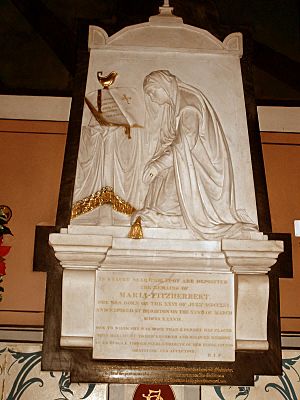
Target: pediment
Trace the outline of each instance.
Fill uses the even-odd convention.
[[[107,47],[117,48],[118,47],[127,47],[142,48],[145,50],[153,48],[167,48],[168,51],[185,50],[189,52],[209,52],[231,54],[242,56],[242,34],[238,32],[232,33],[225,38],[223,42],[221,41],[206,30],[192,26],[183,23],[181,18],[173,16],[163,16],[159,15],[150,18],[149,22],[126,27],[110,37],[107,34],[104,30],[96,26],[90,26],[89,37],[89,48],[92,49]]]

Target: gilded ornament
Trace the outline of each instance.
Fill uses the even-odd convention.
[[[131,228],[129,232],[128,237],[134,239],[141,239],[143,238],[143,234],[141,222],[141,217],[139,216],[135,221],[131,227]]]
[[[91,195],[80,200],[73,204],[72,210],[71,219],[73,219],[80,215],[81,215],[93,210],[98,207],[105,204],[110,204],[114,210],[127,215],[131,215],[136,210],[134,207],[117,195],[114,192],[112,187],[107,186],[102,188],[98,191]]]
[[[132,205],[124,200],[119,196],[115,194],[112,187],[107,186],[102,188],[98,191],[91,195],[80,200],[73,204],[71,215],[71,220],[81,215],[91,211],[100,206],[106,204],[110,204],[115,211],[128,215],[132,215],[136,210]],[[141,217],[138,217],[131,227],[128,237],[135,239],[139,239],[143,238],[143,235],[141,223]]]
[[[116,78],[118,75],[118,73],[114,71],[113,71],[106,76],[102,76],[102,73],[100,72],[97,73],[97,78],[99,82],[103,87],[104,89],[108,89],[114,82]]]
[[[153,390],[149,389],[149,391],[148,395],[143,394],[142,396],[147,400],[164,400],[162,396],[161,397],[161,392],[160,388],[159,390]]]

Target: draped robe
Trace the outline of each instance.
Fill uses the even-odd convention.
[[[148,78],[147,87],[160,85],[168,94],[171,102],[163,105],[160,138],[156,151],[151,161],[151,165],[156,169],[157,175],[149,186],[141,216],[147,221],[147,218],[161,227],[181,227],[185,226],[192,231],[195,237],[199,239],[215,239],[223,237],[237,237],[245,231],[258,230],[247,215],[245,211],[241,212],[236,209],[234,187],[234,178],[229,149],[221,124],[215,111],[204,95],[198,90],[189,85],[185,84],[167,71],[154,71]],[[150,122],[149,130],[153,129]],[[152,107],[148,102],[148,109]]]

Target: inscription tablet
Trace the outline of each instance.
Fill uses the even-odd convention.
[[[169,273],[147,272],[137,273],[118,271],[98,271],[96,286],[95,329],[93,351],[93,358],[100,359],[170,360],[199,361],[234,361],[234,325],[233,274],[184,273]]]

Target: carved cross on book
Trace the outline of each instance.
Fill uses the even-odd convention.
[[[101,126],[112,127],[123,127],[129,140],[131,138],[130,131],[130,125],[127,120],[125,116],[120,109],[117,103],[111,94],[109,88],[115,81],[118,75],[116,72],[112,71],[111,73],[106,76],[102,76],[101,72],[97,72],[97,77],[99,82],[104,88],[98,90],[97,101],[97,108],[93,105],[91,101],[85,96],[85,101],[91,112],[97,121]],[[128,96],[126,99],[130,99]]]
[[[141,117],[144,113],[142,107],[142,100],[135,87],[112,87],[119,73],[113,71],[104,77],[101,72],[97,72],[97,78],[103,89],[101,89],[94,91],[86,95],[85,101],[92,114],[100,126],[108,127],[122,127],[130,140],[131,136],[131,128],[143,128],[143,122]]]

